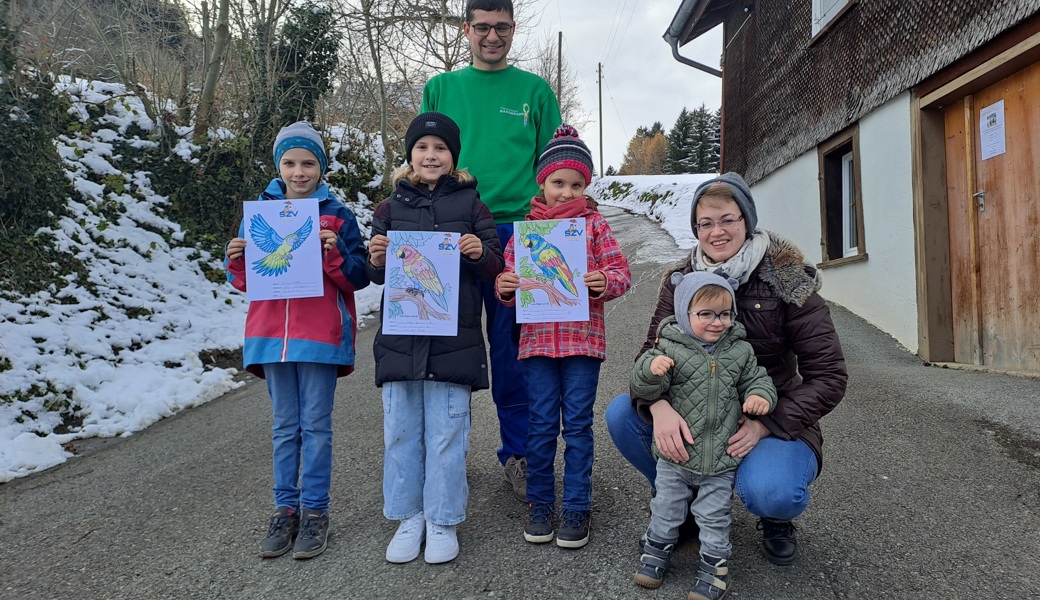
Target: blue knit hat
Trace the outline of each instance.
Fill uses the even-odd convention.
[[[289,149],[300,148],[310,151],[318,159],[322,174],[327,170],[328,160],[321,135],[307,121],[300,121],[282,128],[276,137],[273,149],[274,165],[278,169],[282,155]]]

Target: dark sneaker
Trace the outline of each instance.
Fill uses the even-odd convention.
[[[327,511],[304,507],[300,512],[300,531],[293,546],[293,559],[306,559],[314,557],[324,552],[327,546],[329,523],[329,517]]]
[[[556,540],[558,546],[565,548],[580,548],[585,546],[589,542],[590,515],[589,511],[577,511],[565,509],[560,513],[560,528],[557,533]]]
[[[635,582],[642,587],[650,589],[656,589],[662,584],[664,575],[668,568],[670,556],[674,548],[674,542],[666,542],[656,539],[647,531],[642,537],[642,552],[639,569],[635,575]]]
[[[527,461],[525,457],[510,457],[506,462],[504,466],[506,480],[508,481],[514,494],[523,501],[526,502],[526,491]]]
[[[783,566],[792,564],[796,557],[797,543],[795,535],[796,527],[791,521],[785,521],[763,518],[757,523],[757,528],[763,531],[762,548],[763,554],[768,561],[774,564]]]
[[[260,545],[260,556],[266,558],[281,556],[292,548],[293,540],[299,529],[299,515],[294,509],[287,507],[278,507],[270,519],[267,535]]]
[[[729,594],[729,577],[727,560],[703,554],[701,553],[696,585],[693,590],[688,593],[687,600],[721,600]]]
[[[524,537],[526,541],[533,543],[546,543],[552,541],[554,536],[553,518],[554,508],[552,504],[538,503],[531,503],[529,506],[529,514],[524,530]]]

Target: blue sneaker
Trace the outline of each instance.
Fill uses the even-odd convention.
[[[558,547],[577,549],[585,546],[589,542],[590,519],[590,515],[589,511],[579,511],[564,509],[560,515],[560,519],[561,525],[557,535],[557,543]]]
[[[524,529],[524,537],[526,541],[533,543],[546,543],[552,541],[555,533],[553,526],[554,507],[550,504],[540,503],[530,503],[528,519]]]

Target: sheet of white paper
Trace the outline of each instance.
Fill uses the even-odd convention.
[[[588,289],[583,280],[588,262],[585,227],[586,218],[514,222],[514,245],[515,269],[521,280],[516,305],[518,323],[589,321]]]
[[[458,334],[458,292],[461,263],[459,247],[460,234],[407,231],[391,231],[386,234],[391,241],[387,253],[382,322],[383,335],[454,336]]]
[[[245,251],[247,292],[248,301],[316,297],[323,295],[322,249],[319,234],[318,199],[309,199],[250,201],[244,203],[245,234],[247,242]]]
[[[1006,138],[1004,108],[1004,101],[1000,100],[996,103],[986,107],[980,111],[981,153],[982,161],[1006,153]]]

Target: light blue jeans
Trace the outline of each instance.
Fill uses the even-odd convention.
[[[659,459],[657,464],[656,495],[651,501],[652,514],[649,532],[656,540],[674,543],[678,538],[679,527],[686,519],[688,513],[692,513],[699,528],[700,553],[719,558],[729,559],[732,552],[730,533],[732,522],[732,503],[734,470],[711,476],[704,476],[696,474],[664,459]]]
[[[274,425],[272,429],[274,486],[273,493],[276,506],[283,506],[295,509],[301,506],[326,511],[329,505],[332,462],[332,413],[338,365],[300,362],[268,363],[263,365],[265,378],[271,399]]]
[[[779,520],[791,520],[803,513],[810,500],[809,486],[818,474],[818,465],[814,452],[804,441],[797,439],[789,441],[770,436],[760,440],[753,450],[744,457],[737,470],[734,489],[747,510],[754,515]],[[632,407],[629,394],[621,394],[611,401],[604,414],[609,434],[620,453],[645,476],[653,488],[657,473],[657,464],[652,452],[653,426],[641,419]]]
[[[423,511],[427,520],[437,525],[452,526],[464,521],[468,497],[466,462],[470,424],[470,408],[471,390],[469,386],[452,383],[429,381],[384,382],[382,389],[384,416],[384,516],[391,520],[403,520]]]

